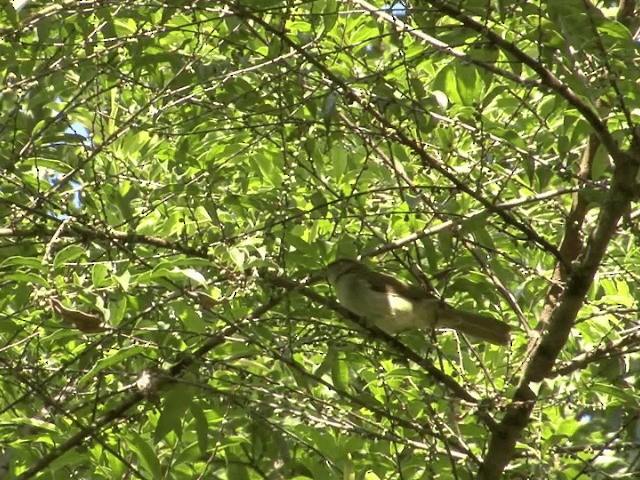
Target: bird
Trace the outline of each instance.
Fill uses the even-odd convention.
[[[510,326],[506,323],[490,316],[461,310],[452,307],[425,289],[416,285],[408,284],[390,275],[374,271],[361,262],[350,259],[339,259],[327,265],[326,269],[328,281],[335,290],[339,303],[352,313],[366,319],[389,334],[422,329],[449,328],[457,331],[497,345],[508,345],[510,336]]]

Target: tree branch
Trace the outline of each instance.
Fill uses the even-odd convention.
[[[563,375],[567,375],[575,371],[583,369],[589,364],[627,354],[630,348],[640,346],[640,331],[635,331],[630,334],[613,342],[591,351],[580,354],[575,357],[569,362],[565,362],[560,365],[548,375],[548,379]]]
[[[557,248],[539,234],[529,225],[513,216],[508,212],[499,208],[490,200],[484,197],[468,185],[454,172],[436,158],[425,150],[420,142],[407,136],[401,128],[393,122],[386,118],[365,98],[352,88],[305,48],[292,40],[285,32],[275,27],[263,18],[248,11],[240,5],[232,3],[226,4],[242,19],[249,19],[280,38],[284,44],[295,50],[307,61],[323,73],[333,87],[342,91],[347,98],[358,105],[375,119],[384,130],[390,133],[389,138],[393,138],[417,155],[425,167],[432,169],[438,172],[460,191],[468,195],[477,201],[490,212],[497,215],[506,223],[526,235],[528,239],[537,244],[562,263],[562,258]]]
[[[306,287],[281,276],[266,273],[262,276],[272,284],[286,289],[290,292],[296,291],[313,301],[333,310],[356,324],[374,338],[384,342],[405,358],[414,362],[422,368],[435,380],[444,386],[456,397],[461,400],[478,406],[477,415],[487,427],[489,431],[493,432],[497,425],[493,418],[482,404],[483,402],[475,397],[471,393],[458,383],[450,376],[440,370],[427,358],[419,355],[393,336],[385,332],[361,317],[357,316],[338,304],[318,294],[314,291]],[[304,284],[312,284],[318,276],[314,276]]]
[[[427,2],[445,14],[454,18],[468,28],[487,38],[490,42],[530,68],[538,74],[542,85],[557,93],[580,112],[591,126],[610,155],[616,160],[621,159],[625,156],[617,142],[596,110],[589,105],[565,83],[564,83],[541,63],[521,50],[515,45],[490,29],[485,25],[464,14],[455,6],[440,0],[428,0]]]
[[[558,305],[551,314],[548,328],[526,367],[525,372],[505,415],[496,432],[492,436],[488,450],[478,476],[481,480],[498,479],[513,456],[517,440],[528,423],[536,398],[530,386],[531,382],[538,382],[550,376],[552,368],[567,339],[590,286],[620,219],[629,206],[635,194],[637,176],[640,163],[636,161],[640,154],[640,148],[633,146],[634,158],[627,153],[617,159],[613,173],[612,184],[608,197],[602,206],[596,225],[591,234],[583,257],[568,275],[565,289],[560,296]]]
[[[46,469],[49,465],[68,451],[81,445],[87,439],[97,434],[101,430],[120,418],[131,408],[145,400],[147,396],[144,391],[136,391],[123,401],[103,414],[100,418],[82,428],[61,444],[55,447],[45,455],[36,461],[26,470],[16,477],[17,480],[25,480],[33,477]],[[254,321],[276,306],[282,300],[283,296],[277,296],[257,309],[242,320],[223,329],[210,337],[203,345],[193,352],[184,352],[181,358],[169,367],[153,374],[153,381],[152,386],[154,390],[159,390],[173,383],[191,366],[201,359],[209,352],[226,341],[227,337],[237,332],[245,321]]]
[[[533,86],[540,86],[540,81],[525,78],[508,71],[501,69],[490,63],[482,61],[472,57],[465,53],[452,47],[441,41],[409,25],[390,14],[385,10],[375,6],[363,0],[345,0],[349,3],[357,4],[366,11],[380,19],[391,24],[397,29],[407,33],[428,44],[440,51],[460,59],[465,62],[476,65],[486,70],[508,79],[520,85]]]

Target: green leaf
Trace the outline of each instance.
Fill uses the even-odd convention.
[[[96,377],[101,371],[117,365],[121,363],[126,359],[137,355],[147,351],[149,348],[139,345],[137,346],[132,346],[109,352],[105,352],[104,357],[97,361],[93,367],[82,377],[80,379],[80,383],[86,382]]]
[[[329,155],[330,166],[331,166],[330,170],[332,177],[336,180],[341,180],[347,169],[347,165],[348,153],[345,149],[338,147],[334,147],[331,151]]]
[[[199,285],[205,285],[208,283],[206,279],[201,273],[194,269],[188,268],[190,269],[185,269],[180,272],[186,277],[191,280],[195,283]]]
[[[207,329],[207,324],[203,319],[201,313],[196,310],[190,305],[183,302],[175,305],[175,310],[186,331],[196,333],[204,333]]]
[[[591,172],[591,176],[592,180],[597,181],[601,179],[610,169],[610,160],[609,155],[605,148],[600,147],[597,151],[593,161]]]
[[[605,21],[597,26],[597,32],[601,34],[611,38],[611,39],[630,40],[632,39],[632,35],[630,31],[621,23],[617,21]]]
[[[587,202],[598,205],[603,205],[609,196],[607,191],[601,188],[596,188],[586,187],[579,192],[580,196],[584,198]]]
[[[240,270],[244,270],[245,264],[246,252],[234,247],[232,247],[227,250],[230,257],[233,262]]]
[[[333,92],[329,92],[325,97],[324,103],[322,111],[322,117],[326,120],[333,118],[336,114],[338,98],[340,98]]]
[[[149,442],[136,433],[131,433],[128,444],[129,444],[131,449],[137,454],[141,465],[144,470],[149,473],[150,478],[158,479],[163,477],[161,465],[157,455]]]
[[[333,365],[336,361],[338,357],[338,351],[334,348],[330,346],[326,354],[323,359],[323,360],[313,372],[314,376],[322,377],[323,375],[331,370]]]
[[[245,480],[252,480],[248,469],[245,465],[246,461],[231,453],[227,453],[227,474],[226,478],[230,479]]]
[[[19,23],[15,8],[14,7],[11,2],[7,0],[0,1],[0,7],[2,10],[3,16],[8,19],[13,29],[19,28]]]
[[[92,272],[92,282],[93,286],[98,288],[112,284],[109,274],[109,268],[105,264],[101,263],[97,263],[93,265]]]
[[[20,283],[24,283],[30,285],[37,285],[43,287],[49,287],[48,281],[44,278],[38,275],[31,273],[27,273],[18,272],[14,273],[4,274],[2,278],[5,281],[15,281]]]
[[[108,320],[111,325],[115,327],[119,325],[124,317],[127,309],[127,298],[128,297],[124,296],[116,300],[109,302],[109,316]]]
[[[169,432],[174,431],[179,435],[181,431],[183,416],[192,403],[192,399],[190,393],[190,389],[181,387],[179,388],[174,388],[165,395],[161,414],[156,425],[156,429],[154,435],[154,442],[158,444]]]
[[[124,292],[127,292],[129,289],[131,277],[131,273],[127,270],[125,270],[121,275],[114,274],[113,277],[120,286]]]
[[[31,269],[42,270],[43,268],[42,260],[38,258],[17,256],[13,256],[6,259],[0,264],[2,267],[21,266],[29,267]]]
[[[344,359],[344,354],[341,354],[334,360],[331,366],[331,372],[333,383],[337,388],[344,391],[348,391],[350,387],[349,380],[349,368],[348,364]]]
[[[208,438],[209,440],[208,423],[207,418],[203,410],[197,402],[191,402],[189,407],[195,422],[195,427],[200,453],[204,455],[208,450]]]
[[[449,103],[453,103],[458,104],[462,103],[461,97],[458,88],[458,84],[456,70],[455,66],[453,64],[449,64],[440,70],[434,82],[434,90],[443,91]]]
[[[475,66],[459,64],[455,66],[456,84],[456,88],[463,105],[473,105],[478,103],[482,97],[482,80]]]
[[[627,389],[609,384],[599,382],[595,382],[590,385],[590,390],[594,392],[604,393],[614,400],[610,405],[628,405],[636,408],[640,403],[638,398],[633,391],[628,391]]]
[[[267,181],[267,183],[273,187],[280,187],[284,173],[277,167],[277,163],[274,158],[268,156],[262,152],[258,152],[252,156],[251,161],[257,166],[257,170],[261,173],[263,178]]]
[[[53,266],[55,269],[59,268],[66,263],[70,263],[82,256],[86,255],[86,249],[77,245],[69,245],[58,252],[55,257],[53,262]]]
[[[557,426],[556,430],[556,434],[568,437],[572,437],[581,425],[579,421],[574,418],[569,418],[561,421]]]
[[[482,214],[474,215],[464,220],[461,225],[461,233],[475,233],[480,230],[483,230],[486,225],[487,219],[492,215],[488,212],[483,212]]]
[[[331,31],[338,19],[338,14],[339,12],[337,0],[325,0],[324,4],[323,15],[324,27],[325,31]]]

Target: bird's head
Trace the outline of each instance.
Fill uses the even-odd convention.
[[[369,269],[364,265],[356,260],[348,259],[339,259],[327,265],[327,277],[330,283],[335,284],[338,278],[346,273],[353,272],[365,271]]]

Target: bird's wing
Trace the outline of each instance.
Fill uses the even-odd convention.
[[[414,285],[408,284],[389,275],[375,272],[377,274],[368,276],[367,280],[370,286],[371,290],[400,296],[410,300],[415,300],[432,299],[437,298],[424,288]]]

